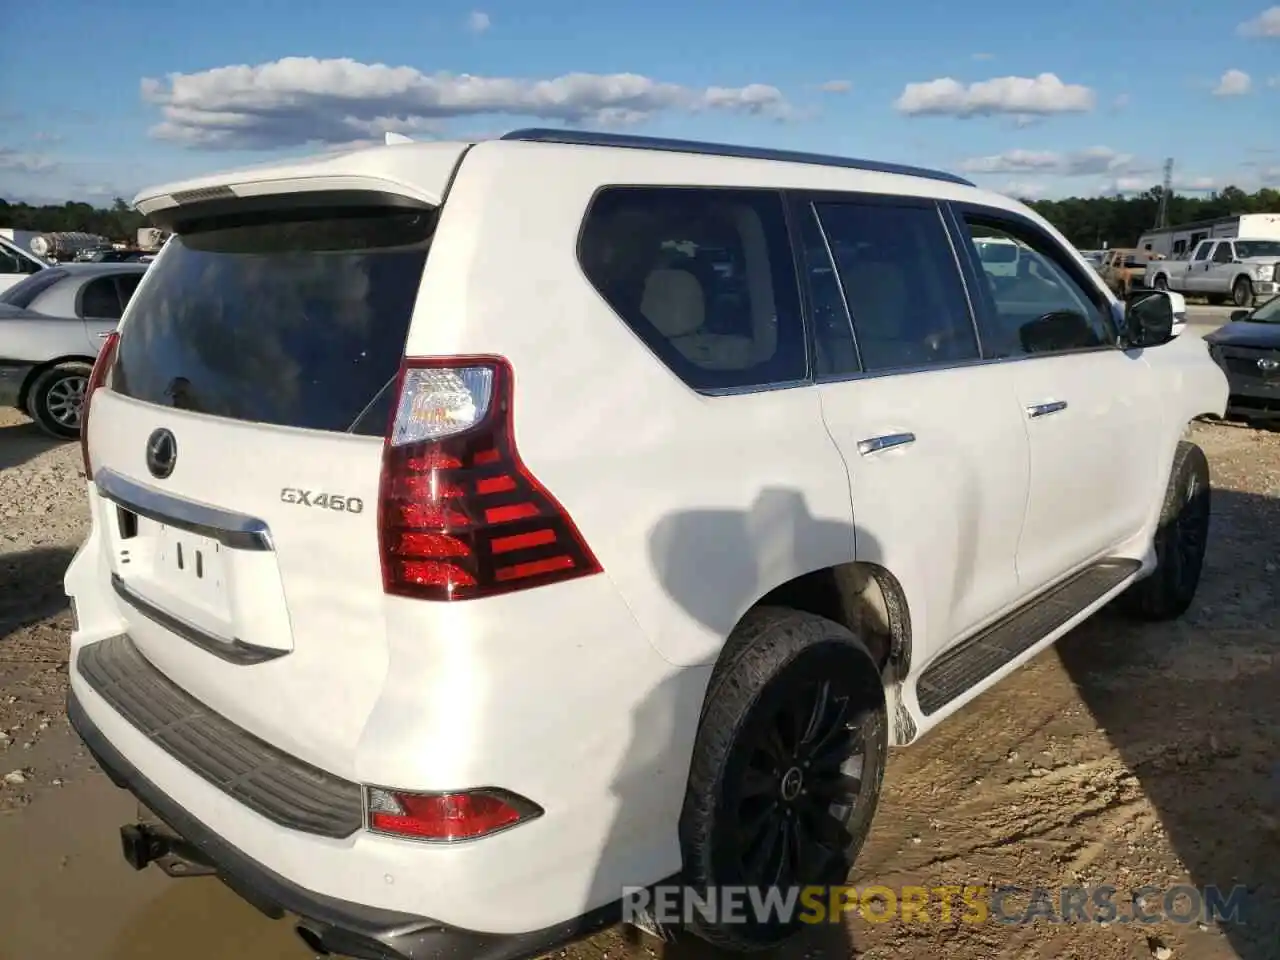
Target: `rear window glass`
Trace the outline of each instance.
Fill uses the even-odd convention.
[[[694,389],[710,390],[765,386],[802,380],[807,374],[805,337],[800,314],[795,267],[780,193],[766,191],[652,187],[615,187],[600,192],[587,216],[578,253],[587,278],[615,311],[665,364]]]
[[[110,383],[114,391],[143,401],[236,420],[329,431],[379,435],[384,432],[391,405],[390,386],[397,373],[435,222],[434,211],[353,208],[265,214],[213,221],[175,233],[131,301]]]
[[[68,275],[66,271],[53,268],[40,270],[8,288],[0,294],[0,302],[22,309],[28,308],[38,295]]]

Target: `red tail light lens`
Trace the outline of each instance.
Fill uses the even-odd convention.
[[[407,360],[402,369],[398,403],[384,449],[379,510],[379,527],[384,589],[389,594],[432,600],[460,600],[509,592],[597,573],[601,568],[565,510],[522,464],[515,448],[512,420],[512,370],[501,358],[452,358],[445,360]]]
[[[84,474],[87,480],[92,480],[92,471],[88,446],[88,430],[91,401],[95,390],[104,384],[108,370],[114,361],[119,340],[119,332],[112,332],[105,339],[93,365],[83,397],[82,404],[80,435]]]
[[[454,793],[416,794],[376,788],[367,788],[368,823],[370,831],[399,836],[440,841],[452,841],[472,839],[494,833],[541,815],[542,809],[524,799],[502,791],[486,789]]]

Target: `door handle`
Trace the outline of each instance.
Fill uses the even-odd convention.
[[[915,442],[915,434],[908,432],[881,435],[859,441],[858,446],[859,453],[865,456],[890,448],[907,445]]]
[[[96,335],[99,340],[104,340],[111,336],[111,332],[101,332]]]
[[[1026,410],[1029,417],[1036,418],[1059,412],[1067,408],[1068,404],[1064,401],[1053,401],[1026,406]]]

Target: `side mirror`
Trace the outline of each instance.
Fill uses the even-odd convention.
[[[1229,322],[1237,322],[1243,320],[1248,317],[1251,312],[1249,309],[1238,309],[1231,312],[1229,316]]]
[[[1132,292],[1126,300],[1125,311],[1125,345],[1130,348],[1142,348],[1158,346],[1171,340],[1175,336],[1176,310],[1177,305],[1170,294],[1163,291],[1141,290]],[[1186,301],[1182,301],[1183,313]]]

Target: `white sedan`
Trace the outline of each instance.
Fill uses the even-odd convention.
[[[147,268],[146,264],[112,263],[108,264],[66,264],[38,271],[0,293],[0,405],[15,406],[27,414],[47,433],[61,440],[79,437],[83,397],[93,362],[105,338],[113,331]]]

